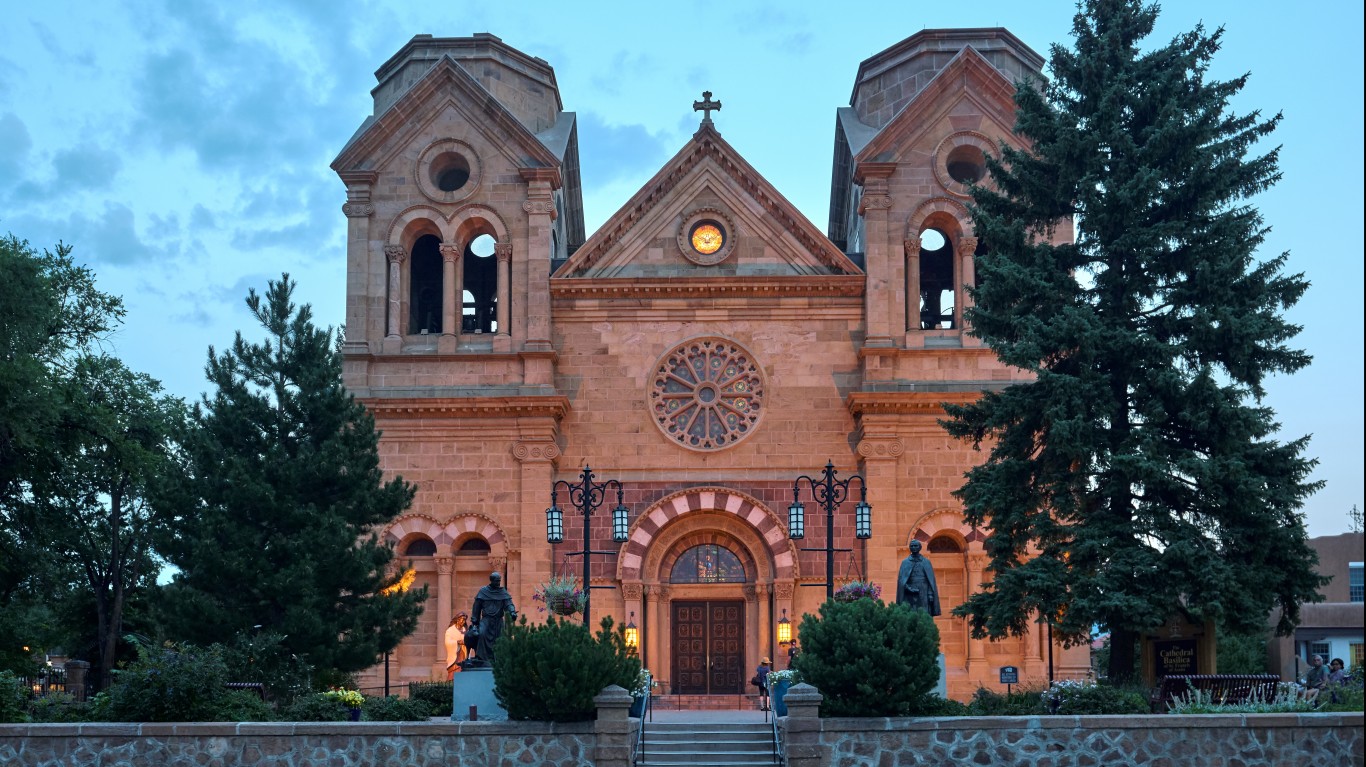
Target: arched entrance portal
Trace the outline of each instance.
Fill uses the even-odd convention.
[[[717,488],[701,488],[681,492],[661,500],[639,517],[620,558],[618,570],[628,610],[642,616],[642,656],[670,694],[707,695],[749,693],[748,680],[762,657],[776,655],[775,616],[783,609],[791,609],[792,586],[797,576],[795,551],[777,516],[760,502],[736,491]]]

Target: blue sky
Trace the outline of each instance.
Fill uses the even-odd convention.
[[[288,270],[322,323],[340,324],[344,307],[344,189],[328,165],[370,110],[374,71],[413,35],[462,36],[486,31],[554,66],[566,110],[577,111],[587,225],[591,234],[690,137],[698,122],[690,104],[707,88],[725,105],[713,118],[724,137],[822,230],[826,228],[835,109],[847,104],[859,62],[923,28],[1003,26],[1046,57],[1050,44],[1069,42],[1073,3],[980,1],[973,4],[782,2],[619,3],[391,3],[276,1],[107,0],[12,3],[0,20],[0,228],[42,247],[63,239],[96,271],[102,289],[123,295],[130,311],[111,349],[131,365],[160,379],[169,391],[193,399],[204,389],[203,366],[208,345],[225,346],[238,328],[256,335],[242,301],[247,291]],[[1290,270],[1304,272],[1314,285],[1289,317],[1306,328],[1298,340],[1316,359],[1306,372],[1271,380],[1267,404],[1277,410],[1286,439],[1309,434],[1325,487],[1305,506],[1311,535],[1345,531],[1349,507],[1363,504],[1363,16],[1359,1],[1316,4],[1313,24],[1299,23],[1284,3],[1248,1],[1167,4],[1153,41],[1164,41],[1200,22],[1227,30],[1213,74],[1225,78],[1252,72],[1235,110],[1282,111],[1282,181],[1255,201],[1272,230],[1263,255],[1291,252]]]

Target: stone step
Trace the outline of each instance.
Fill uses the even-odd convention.
[[[687,764],[691,767],[736,767],[774,764],[772,734],[771,725],[756,723],[697,722],[646,723],[639,765],[643,767],[666,767]]]

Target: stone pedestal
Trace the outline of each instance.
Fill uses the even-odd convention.
[[[938,679],[934,692],[940,699],[947,699],[947,687],[946,664],[945,655],[941,652],[937,658],[937,663],[939,672]]]
[[[509,718],[506,710],[499,704],[493,692],[494,680],[491,667],[467,669],[454,674],[452,681],[453,685],[453,721],[470,721],[470,706],[476,706],[478,721],[505,721]]]

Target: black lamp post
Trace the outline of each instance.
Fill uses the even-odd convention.
[[[593,512],[604,502],[608,488],[616,488],[618,504],[613,510],[612,538],[615,543],[623,543],[627,540],[629,531],[629,510],[623,503],[623,487],[615,478],[602,483],[593,482],[594,474],[586,464],[577,485],[564,480],[558,480],[552,484],[551,505],[547,510],[547,541],[554,545],[564,541],[564,528],[563,513],[557,504],[557,492],[562,484],[569,494],[570,502],[584,517],[584,542],[582,551],[568,553],[567,556],[583,556],[583,585],[585,596],[583,619],[585,627],[589,624],[591,605],[591,589],[596,588],[613,588],[609,586],[590,586],[590,559],[592,554],[616,555],[616,551],[591,551],[589,520]]]
[[[866,500],[866,482],[862,476],[855,474],[844,480],[835,479],[837,471],[829,461],[823,472],[823,478],[817,479],[804,475],[793,481],[793,502],[789,508],[789,538],[796,540],[805,538],[805,513],[803,504],[799,500],[800,484],[804,479],[810,488],[811,496],[826,511],[827,523],[826,545],[823,550],[826,554],[826,579],[827,599],[833,598],[834,586],[834,553],[853,550],[845,548],[834,548],[834,510],[847,498],[850,482],[858,479],[862,496],[855,509],[855,537],[860,540],[871,538],[871,507]],[[823,551],[817,548],[803,548],[802,551]]]

